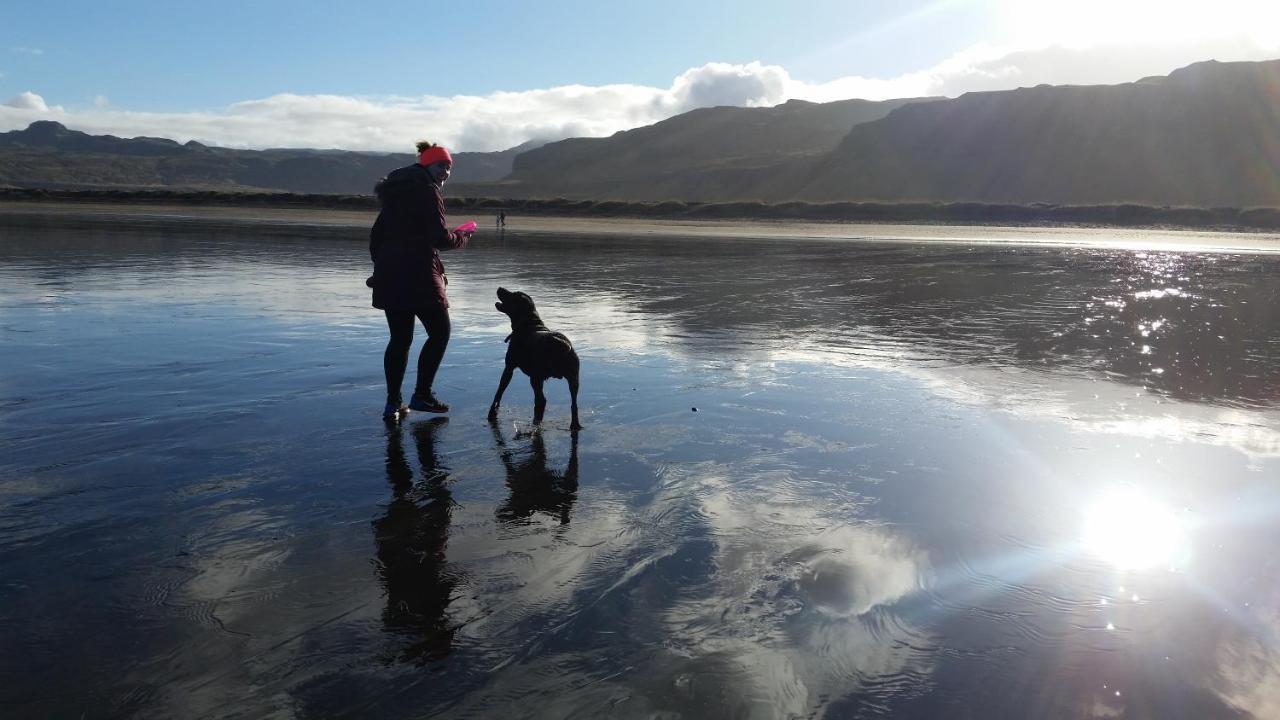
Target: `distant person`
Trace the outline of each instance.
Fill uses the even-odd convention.
[[[505,211],[499,211],[498,216],[498,223],[500,227],[505,227],[506,215]]]
[[[394,170],[374,188],[382,207],[370,233],[370,251],[375,271],[370,281],[373,307],[384,310],[391,335],[383,356],[387,393],[383,419],[396,419],[409,410],[443,413],[450,408],[433,393],[433,383],[448,343],[451,329],[446,292],[447,278],[439,253],[443,250],[466,248],[472,232],[454,232],[447,228],[441,189],[452,171],[452,158],[445,148],[426,141],[417,143],[418,163]],[[423,325],[428,337],[419,355],[414,392],[407,406],[402,403],[401,388],[413,339],[415,316]]]

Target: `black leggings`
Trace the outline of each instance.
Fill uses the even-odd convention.
[[[422,323],[428,336],[419,356],[415,392],[423,396],[430,391],[450,337],[451,325],[447,307],[437,306],[432,308],[416,311],[385,310],[391,336],[384,354],[384,370],[386,378],[388,403],[401,403],[401,386],[407,366],[409,351],[413,340],[415,315]]]

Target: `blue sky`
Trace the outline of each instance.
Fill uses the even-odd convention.
[[[663,87],[684,70],[709,62],[777,64],[808,80],[822,81],[849,74],[891,75],[934,63],[981,38],[985,5],[959,2],[808,2],[801,12],[785,12],[777,0],[602,2],[382,2],[375,4],[323,1],[187,3],[170,1],[88,2],[11,2],[0,26],[0,43],[9,53],[0,63],[2,88],[37,91],[48,101],[70,106],[90,105],[99,95],[138,110],[177,110],[207,108],[279,93],[360,95],[475,94],[578,84],[635,83]],[[820,51],[851,38],[860,42],[838,57],[823,57]]]
[[[617,2],[383,2],[373,5],[323,0],[201,3],[140,1],[8,0],[0,8],[0,131],[23,127],[33,119],[55,119],[83,130],[123,135],[150,134],[236,146],[311,146],[394,149],[404,134],[429,134],[462,149],[493,150],[536,137],[607,134],[706,104],[768,105],[794,98],[816,100],[944,95],[1049,82],[1123,82],[1209,58],[1254,60],[1280,55],[1280,3],[1271,1],[1101,0],[952,0],[885,2],[741,0]]]

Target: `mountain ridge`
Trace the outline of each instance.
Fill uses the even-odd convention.
[[[706,107],[604,138],[572,138],[532,148],[521,146],[497,153],[460,153],[448,193],[475,197],[588,201],[960,203],[1090,205],[1128,203],[1159,207],[1280,207],[1280,60],[1256,62],[1203,62],[1118,85],[1051,85],[968,93],[955,98],[914,98],[885,101],[788,102],[768,108]],[[276,190],[307,193],[366,194],[389,169],[412,162],[412,155],[322,150],[233,150],[164,139],[93,136],[42,120],[23,130],[0,134],[0,186]]]
[[[792,194],[771,198],[820,202],[855,198],[867,201],[988,202],[1086,204],[1104,202],[1127,202],[1158,205],[1253,206],[1280,204],[1280,123],[1280,60],[1276,61],[1231,63],[1212,61],[1193,64],[1168,74],[1117,85],[1047,86],[965,94],[955,99],[900,108],[879,120],[857,126]]]
[[[194,189],[223,189],[333,193],[338,194],[371,193],[375,182],[392,169],[414,162],[414,153],[386,153],[324,149],[284,149],[242,150],[205,145],[193,140],[182,144],[170,139],[146,137],[122,138],[111,135],[94,135],[71,129],[53,120],[33,121],[27,128],[0,134],[0,184],[47,187],[160,187]],[[489,153],[456,152],[457,170],[455,177],[461,182],[494,182],[509,173],[514,156],[528,147],[528,143],[508,150]]]
[[[618,132],[606,138],[569,138],[518,156],[508,179],[508,191],[546,197],[562,194],[568,197],[591,199],[714,201],[738,199],[735,188],[750,180],[749,175],[757,169],[782,166],[783,170],[804,157],[817,157],[833,148],[853,126],[883,117],[894,109],[910,103],[929,102],[938,98],[910,98],[881,101],[854,99],[822,103],[794,100],[764,109],[724,106],[696,109],[653,124]]]

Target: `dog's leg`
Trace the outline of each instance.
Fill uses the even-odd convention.
[[[506,365],[500,380],[500,382],[488,413],[488,419],[495,422],[498,416],[498,411],[501,399],[508,385],[511,380],[515,369],[515,365]]]
[[[547,401],[543,389],[545,378],[535,378],[531,377],[530,380],[534,393],[535,399],[535,410],[533,422],[539,425],[542,421]]]
[[[577,372],[567,376],[567,380],[571,397],[571,430],[577,431],[583,428],[579,421],[577,399],[579,385]]]

